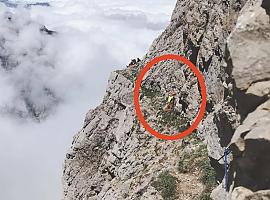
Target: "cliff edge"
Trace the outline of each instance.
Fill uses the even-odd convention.
[[[270,158],[267,154],[270,150],[270,65],[270,24],[269,20],[270,6],[268,0],[198,0],[192,1],[178,0],[168,27],[153,43],[145,57],[126,69],[116,71],[111,73],[105,95],[101,105],[87,113],[83,128],[75,135],[71,148],[66,156],[63,176],[64,200],[109,199],[211,199],[270,199]],[[162,141],[149,134],[137,120],[133,103],[133,90],[136,78],[142,67],[152,59],[163,54],[178,54],[186,57],[197,66],[204,78],[207,89],[207,107],[205,116],[197,129],[190,136],[178,141]],[[198,114],[198,108],[201,102],[200,89],[195,76],[185,65],[174,61],[159,62],[144,78],[140,93],[140,102],[142,111],[148,123],[154,128],[164,133],[171,134],[184,130]],[[171,90],[176,93],[173,111],[165,112],[166,99]],[[228,183],[224,179],[224,163],[222,157],[226,146],[232,152],[228,157]]]

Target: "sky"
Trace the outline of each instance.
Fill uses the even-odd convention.
[[[22,5],[17,8],[8,8],[0,2],[0,56],[5,55],[11,60],[10,66],[17,66],[8,70],[3,68],[4,63],[1,63],[0,74],[0,187],[0,200],[54,200],[61,199],[61,183],[62,167],[65,155],[71,144],[73,135],[79,131],[82,126],[86,112],[100,103],[105,92],[109,75],[111,71],[125,67],[132,58],[143,57],[153,41],[164,29],[168,25],[176,0],[102,0],[49,0],[50,7],[35,6],[25,10]],[[46,114],[40,122],[31,119],[27,114],[23,115],[24,119],[18,118],[17,112],[28,113],[24,103],[26,97],[38,108],[47,108]],[[58,33],[53,36],[46,35],[38,31],[41,24]],[[32,3],[37,1],[13,1],[19,4]],[[43,88],[49,89],[54,95],[48,95]],[[7,20],[7,15],[13,16],[11,22]],[[2,45],[3,37],[5,41]]]

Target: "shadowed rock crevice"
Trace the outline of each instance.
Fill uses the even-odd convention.
[[[209,67],[212,61],[213,56],[212,56],[207,60],[203,57],[202,59],[203,63],[203,67],[207,73],[209,68]]]
[[[226,114],[227,113],[220,112],[222,113],[215,114],[214,118],[214,122],[216,125],[218,129],[218,135],[220,139],[220,143],[221,147],[227,147],[231,140],[234,132],[234,130],[228,117]]]
[[[266,12],[270,17],[270,1],[268,0],[263,0],[262,2],[262,6],[261,4],[262,8],[264,8]]]
[[[235,96],[237,103],[237,109],[239,113],[241,116],[241,121],[242,121],[246,118],[248,114],[254,111],[258,106],[262,104],[268,100],[268,96],[266,95],[261,97],[253,94],[248,94],[244,91],[242,91],[238,89],[236,89]]]
[[[214,103],[210,100],[208,100],[206,104],[206,110],[209,114],[210,113],[214,111]]]
[[[232,162],[233,169],[230,170],[230,175],[231,179],[234,179],[234,187],[242,186],[254,191],[270,189],[270,175],[269,171],[270,167],[270,157],[268,152],[270,152],[270,142],[266,140],[262,139],[249,139],[245,141],[245,151],[243,152],[234,150],[234,159]],[[235,178],[233,178],[235,172],[236,174]]]
[[[216,175],[216,179],[219,183],[222,182],[222,181],[224,177],[224,165],[219,163],[219,161],[211,157],[209,157],[211,166],[215,169]]]
[[[189,48],[190,48],[192,53],[191,54],[189,58],[190,61],[195,65],[197,65],[197,60],[200,47],[200,45],[196,45],[190,40],[189,39],[187,44]]]

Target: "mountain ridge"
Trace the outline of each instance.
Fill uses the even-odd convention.
[[[63,199],[67,200],[90,199],[179,199],[210,198],[210,192],[212,199],[254,199],[269,195],[270,184],[268,180],[269,164],[267,156],[261,152],[268,151],[269,145],[269,130],[267,126],[269,119],[269,63],[267,59],[269,43],[269,18],[261,0],[237,1],[217,1],[199,0],[191,2],[186,0],[178,0],[171,19],[171,23],[161,35],[155,40],[144,58],[133,66],[111,73],[105,96],[101,105],[87,113],[83,128],[75,135],[71,148],[67,154],[65,162],[63,175],[64,195]],[[203,75],[206,83],[208,99],[207,104],[207,111],[203,120],[195,132],[190,137],[177,141],[162,141],[148,134],[137,120],[133,104],[133,90],[137,75],[144,65],[155,57],[166,54],[176,54],[185,56],[196,65]],[[179,118],[184,125],[195,117],[201,100],[198,85],[194,76],[185,66],[176,62],[170,61],[157,64],[146,76],[140,92],[141,109],[146,119],[153,128],[169,133],[182,129],[178,126]],[[225,185],[222,155],[225,147],[229,147],[233,153],[228,157],[229,166],[228,175],[228,185]],[[176,101],[174,112],[168,113],[163,111],[167,96],[172,90],[176,92]],[[188,106],[186,112],[182,112],[184,104],[180,100],[183,95]],[[254,45],[257,53],[256,62],[252,62]],[[263,170],[258,174],[255,169],[259,167]],[[263,193],[258,190],[268,190]]]

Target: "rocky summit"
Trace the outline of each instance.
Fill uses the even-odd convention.
[[[108,82],[106,93],[100,106],[88,112],[82,128],[75,136],[71,147],[65,158],[63,177],[63,200],[82,200],[161,199],[170,200],[174,199],[187,200],[192,199],[205,200],[209,199],[220,200],[255,200],[270,199],[270,42],[270,0],[178,0],[172,15],[170,24],[162,34],[156,39],[143,59],[134,61],[124,69],[112,72]],[[207,101],[205,115],[198,127],[192,134],[180,140],[172,141],[158,139],[147,132],[138,119],[134,108],[133,91],[139,73],[148,62],[157,57],[165,54],[176,54],[188,58],[200,71],[204,78],[207,91]],[[195,74],[183,63],[173,60],[158,62],[145,75],[141,85],[139,99],[141,110],[146,122],[154,129],[168,135],[173,135],[185,130],[191,125],[198,114],[201,103],[201,89]]]

